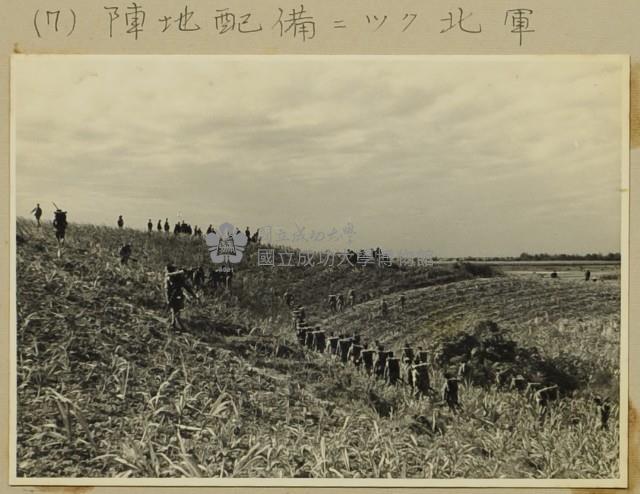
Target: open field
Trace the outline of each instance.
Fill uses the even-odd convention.
[[[614,280],[585,282],[573,276],[554,280],[476,269],[460,264],[423,269],[296,268],[258,267],[253,246],[236,271],[231,292],[205,290],[200,300],[187,303],[185,332],[170,330],[162,289],[162,270],[168,261],[184,267],[210,263],[203,241],[101,227],[69,225],[67,246],[61,259],[57,259],[52,228],[36,229],[31,221],[17,220],[17,464],[19,476],[152,477],[184,476],[225,477],[565,478],[609,478],[619,476],[618,392],[620,327],[620,285]],[[497,322],[501,335],[535,363],[572,378],[561,399],[551,404],[543,421],[535,404],[516,390],[500,389],[492,382],[462,382],[460,393],[463,410],[453,414],[438,397],[415,399],[405,386],[389,386],[331,358],[299,347],[281,296],[288,289],[304,304],[311,323],[337,333],[357,333],[397,350],[406,342],[426,347],[434,354],[484,320]],[[334,315],[326,306],[327,295],[350,289],[363,296],[355,306]],[[591,395],[609,396],[613,406],[608,429],[602,429]],[[124,240],[133,241],[135,262],[121,267],[117,254]],[[446,369],[434,359],[430,367],[434,389],[440,389]],[[378,310],[383,296],[390,306],[386,318]],[[406,309],[399,309],[399,294],[406,296]]]

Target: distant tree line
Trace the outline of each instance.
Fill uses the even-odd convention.
[[[572,254],[550,254],[546,253],[530,254],[525,252],[516,257],[465,257],[464,260],[473,261],[620,261],[621,257],[620,253],[613,253],[611,252],[606,254],[598,253],[589,253],[584,255]]]

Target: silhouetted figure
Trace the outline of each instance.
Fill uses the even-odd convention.
[[[590,280],[591,274],[590,270],[586,270],[585,275],[585,281],[589,281]]]
[[[161,220],[158,220],[157,226],[157,230],[158,232],[162,232],[162,224]]]
[[[129,258],[131,257],[132,251],[132,247],[130,243],[126,243],[126,244],[122,246],[119,253],[121,261],[121,264],[124,265],[128,264]]]
[[[442,399],[448,406],[451,411],[455,412],[462,407],[459,402],[458,391],[458,382],[457,378],[448,377],[445,382],[442,388]]]
[[[247,225],[245,232],[245,234],[247,238],[247,242],[250,242],[251,240],[251,235],[249,227]]]
[[[169,233],[170,231],[170,225],[168,221],[168,218],[165,219],[164,227],[164,231],[165,233]]]
[[[147,224],[148,232],[151,233],[152,233],[153,229],[153,224],[151,219],[149,219]]]
[[[387,356],[388,358],[390,352],[385,351],[381,345],[378,345],[377,356],[374,366],[374,372],[377,377],[382,378],[384,377],[384,372],[386,364]]]
[[[415,353],[413,349],[413,347],[412,349],[406,341],[405,344],[402,350],[402,360],[404,363],[411,364],[413,363],[415,357]]]
[[[348,291],[347,302],[350,307],[352,307],[354,306],[356,302],[356,297],[355,292],[352,288]]]
[[[328,304],[331,311],[332,312],[336,312],[337,306],[337,296],[334,294],[330,294],[328,297]]]
[[[193,278],[194,287],[198,289],[202,289],[204,287],[205,281],[205,274],[204,270],[202,266],[198,266],[194,271]]]
[[[595,397],[594,402],[596,404],[600,419],[601,429],[608,430],[608,421],[610,416],[611,408],[608,398]]]
[[[54,214],[53,226],[54,226],[56,238],[58,243],[58,249],[57,254],[59,258],[61,255],[61,249],[64,244],[67,225],[67,218],[66,216],[67,212],[57,209]]]
[[[386,301],[383,299],[382,298],[380,308],[381,312],[381,316],[384,318],[386,318],[388,314],[388,307]]]
[[[228,268],[230,269],[224,272],[225,278],[224,276],[225,288],[229,291],[231,291],[233,278],[233,268]]]
[[[400,363],[398,358],[393,356],[393,352],[389,352],[385,365],[383,377],[388,385],[397,385],[400,379]]]
[[[206,231],[207,235],[211,233],[215,233],[215,231],[212,225],[210,224]]]
[[[198,297],[188,284],[183,271],[177,269],[173,264],[168,264],[166,268],[165,279],[165,293],[166,301],[171,311],[171,324],[173,328],[185,329],[180,317],[181,311],[184,309],[186,293],[197,299]]]
[[[122,229],[124,226],[124,222],[123,217],[121,214],[118,218],[117,224],[119,229]]]
[[[40,204],[38,203],[35,208],[31,211],[34,214],[37,224],[38,229],[41,225],[40,224],[40,219],[43,213],[42,209],[40,208]]]

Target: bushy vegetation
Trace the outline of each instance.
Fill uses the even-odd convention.
[[[237,271],[232,292],[207,291],[200,300],[188,303],[186,332],[171,331],[162,297],[162,267],[170,261],[184,267],[208,262],[203,244],[191,239],[71,224],[65,254],[58,260],[51,228],[18,222],[17,273],[18,476],[377,477],[436,478],[606,478],[618,476],[618,407],[614,401],[609,430],[601,430],[587,387],[597,382],[614,396],[617,392],[614,376],[619,338],[618,294],[614,284],[550,290],[545,281],[523,281],[505,277],[479,278],[457,267],[406,271],[258,268],[253,250]],[[289,288],[306,307],[313,322],[343,333],[357,330],[370,339],[379,338],[391,347],[407,342],[434,345],[459,338],[482,318],[497,321],[505,345],[538,349],[542,359],[552,359],[561,370],[574,369],[574,361],[564,369],[558,360],[563,354],[584,364],[590,375],[579,383],[574,395],[553,404],[542,421],[536,406],[518,392],[463,382],[460,393],[463,410],[451,413],[438,397],[415,399],[406,386],[392,387],[317,353],[297,347],[281,294]],[[325,308],[325,295],[354,288],[360,293],[371,292],[371,299],[334,316]],[[135,262],[121,267],[116,254],[125,240],[133,241]],[[443,367],[431,366],[432,386],[438,390],[444,381]],[[384,295],[392,306],[386,319],[378,314],[378,301]],[[406,293],[407,308],[400,312],[395,301],[399,293]],[[473,337],[484,341],[485,329]]]

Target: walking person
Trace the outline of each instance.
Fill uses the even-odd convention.
[[[189,295],[197,300],[198,296],[188,284],[183,270],[179,270],[172,264],[166,265],[165,280],[165,298],[171,312],[171,324],[174,329],[185,330],[184,325],[181,319],[181,313],[185,306],[185,297]]]
[[[41,224],[40,223],[40,219],[43,213],[39,203],[37,203],[36,207],[30,212],[34,214],[37,223],[37,227],[40,228]]]

